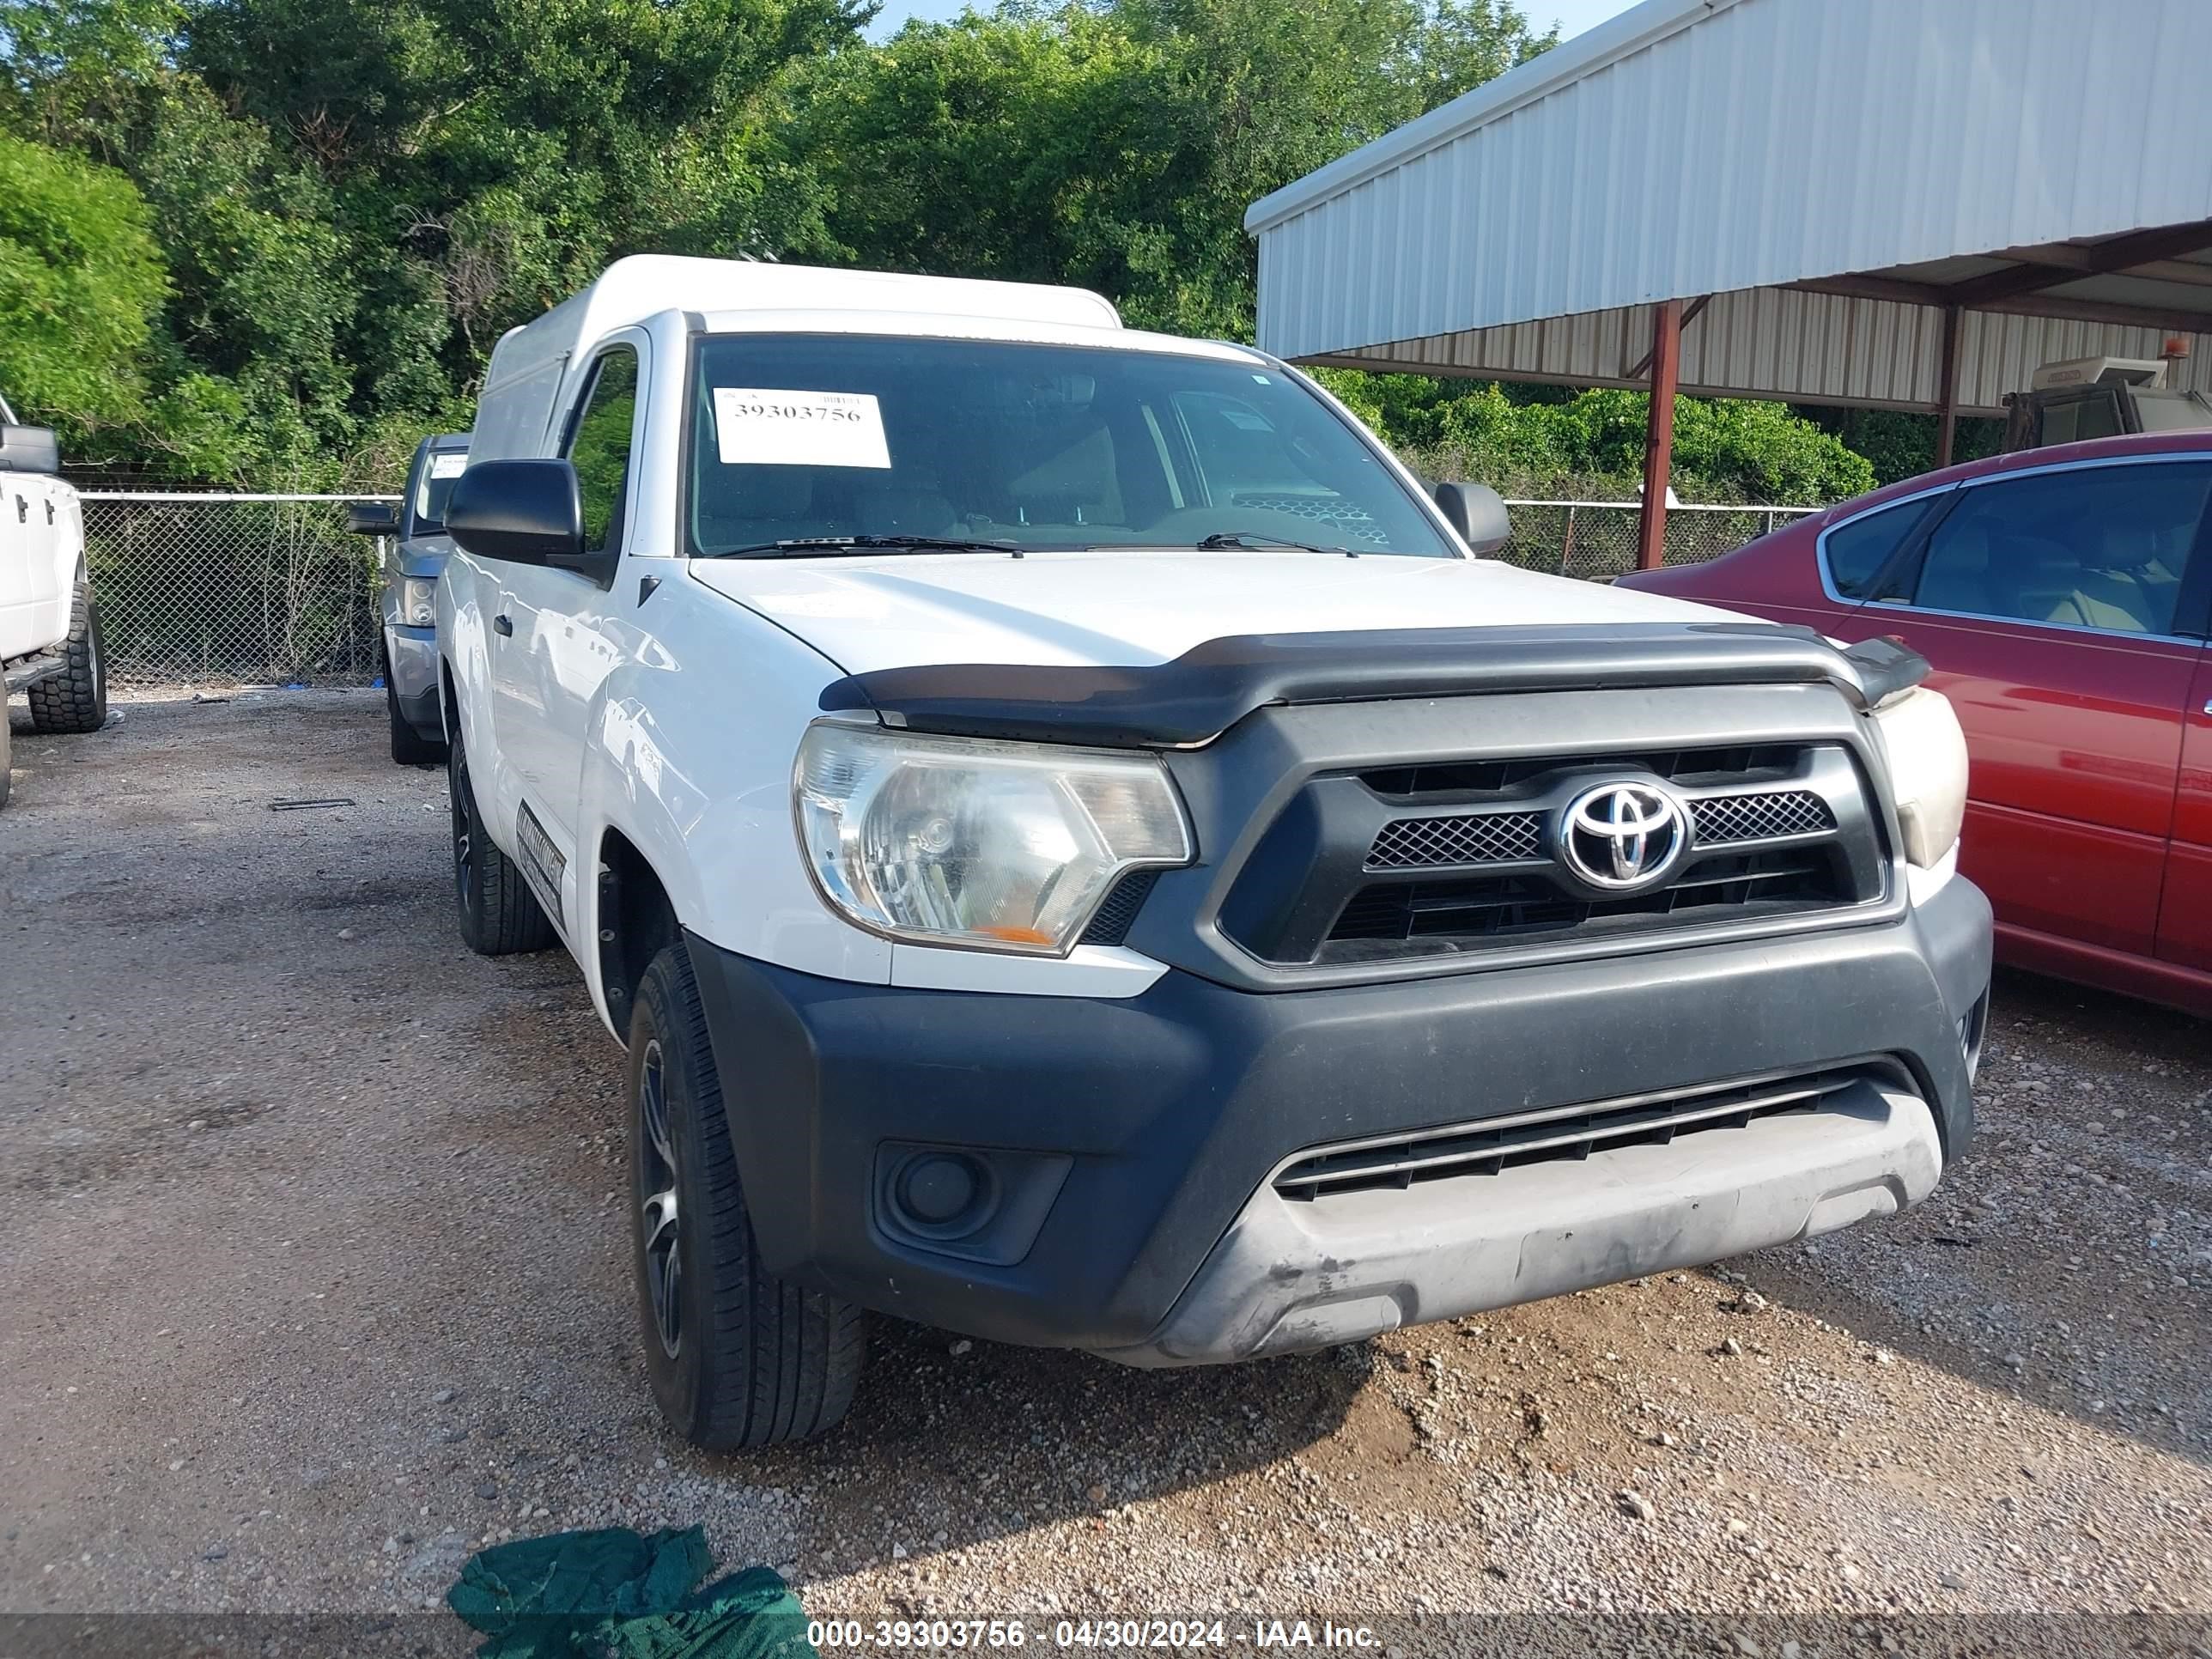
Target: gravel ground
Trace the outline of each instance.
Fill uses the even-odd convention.
[[[430,1605],[483,1541],[586,1524],[704,1524],[723,1564],[779,1565],[817,1616],[1235,1616],[1362,1620],[1404,1651],[1442,1650],[1510,1630],[1512,1650],[1590,1650],[1599,1625],[1548,1619],[1498,1626],[1470,1615],[1689,1613],[1682,1626],[1638,1626],[1653,1644],[1795,1656],[1850,1649],[2204,1652],[2211,1602],[2212,1048],[2195,1021],[2024,976],[2000,981],[1978,1154],[1911,1216],[1827,1240],[1300,1358],[1204,1373],[1146,1373],[883,1322],[848,1425],[823,1444],[733,1458],[690,1453],[660,1429],[638,1363],[620,1187],[619,1063],[564,955],[484,961],[461,950],[448,911],[442,778],[387,763],[377,695],[323,693],[137,706],[94,738],[16,737],[15,800],[0,821],[7,993],[0,1009],[0,1613],[402,1613]],[[444,1614],[410,1623],[451,1646]],[[347,803],[277,812],[276,798]]]

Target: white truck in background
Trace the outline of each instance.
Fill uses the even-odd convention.
[[[76,733],[97,730],[106,719],[106,683],[97,610],[86,566],[82,513],[76,489],[60,478],[58,445],[52,429],[19,423],[12,408],[0,397],[0,673],[8,693],[25,692],[33,729],[41,733]],[[11,740],[7,720],[0,717],[0,806],[9,798]]]
[[[2101,355],[2045,363],[2033,373],[2028,391],[2006,395],[2007,428],[2002,449],[2008,453],[2117,435],[2212,428],[2212,400],[2204,392],[2175,383],[2175,371],[2187,358],[2129,359]]]
[[[626,1060],[630,1223],[644,1367],[671,1424],[707,1446],[770,1443],[826,1430],[851,1400],[868,1309],[1000,1341],[1079,1348],[1133,1364],[1193,1364],[1297,1352],[1801,1238],[1904,1209],[1966,1151],[1990,969],[1990,908],[1955,867],[1966,766],[1957,721],[1912,654],[1489,561],[1510,531],[1494,492],[1448,483],[1431,493],[1306,376],[1253,348],[1125,331],[1105,300],[1070,289],[641,257],[500,342],[452,498],[435,616],[459,929],[479,952],[568,946]]]

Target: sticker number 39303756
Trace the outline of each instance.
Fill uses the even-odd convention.
[[[727,465],[799,465],[888,469],[890,464],[879,404],[875,395],[783,389],[715,387],[714,399],[720,460]]]

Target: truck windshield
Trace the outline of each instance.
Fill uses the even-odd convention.
[[[2138,391],[2135,397],[2140,429],[2145,432],[2212,428],[2212,401],[2196,391]]]
[[[861,544],[896,548],[902,538],[1040,550],[1086,548],[1301,545],[1368,553],[1450,558],[1455,551],[1367,442],[1305,386],[1258,362],[1158,351],[860,335],[722,335],[701,340],[693,367],[685,531],[692,555],[808,556]]]
[[[466,452],[453,450],[432,453],[421,473],[413,505],[412,536],[422,537],[442,533],[446,507],[454,486],[466,465]]]

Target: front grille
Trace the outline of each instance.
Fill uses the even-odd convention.
[[[1448,951],[1519,939],[1632,931],[1658,921],[1678,925],[1761,915],[1784,915],[1844,902],[1836,860],[1823,849],[1778,849],[1692,860],[1677,879],[1654,891],[1617,899],[1588,900],[1569,896],[1541,876],[1521,873],[1416,884],[1376,884],[1363,889],[1347,903],[1330,933],[1322,959],[1335,963],[1364,961],[1416,949]]]
[[[1837,827],[1833,812],[1820,796],[1809,791],[1798,790],[1744,794],[1710,799],[1694,803],[1692,814],[1697,843],[1706,845],[1776,840],[1832,831]]]
[[[1479,865],[1530,860],[1543,857],[1543,815],[1527,812],[1487,812],[1450,817],[1400,819],[1389,823],[1377,836],[1365,861],[1371,869],[1394,869]],[[1799,789],[1707,798],[1693,803],[1691,814],[1696,843],[1702,846],[1772,841],[1832,831],[1837,827],[1833,813],[1818,794]]]
[[[1542,855],[1541,816],[1533,813],[1493,813],[1449,817],[1404,819],[1389,823],[1376,837],[1366,861],[1374,868],[1400,868],[1443,865],[1472,865],[1533,860]]]
[[[1869,1066],[1722,1083],[1510,1115],[1420,1133],[1321,1149],[1288,1164],[1273,1177],[1273,1189],[1287,1200],[1308,1202],[1351,1192],[1408,1188],[1419,1182],[1497,1176],[1507,1170],[1550,1161],[1578,1161],[1606,1150],[1637,1145],[1665,1145],[1683,1134],[1720,1134],[1775,1115],[1838,1109],[1841,1097],[1868,1083],[1898,1088],[1903,1080],[1887,1067]]]
[[[1875,804],[1850,748],[1831,740],[1603,753],[1449,758],[1319,774],[1304,780],[1243,860],[1218,913],[1221,930],[1262,963],[1302,968],[1371,969],[1390,959],[1540,949],[1661,931],[1758,924],[1883,899],[1889,882]],[[1614,782],[1656,787],[1680,804],[1687,819],[1660,886],[1626,896],[1607,890],[1565,859],[1561,831],[1571,806],[1588,791]]]

